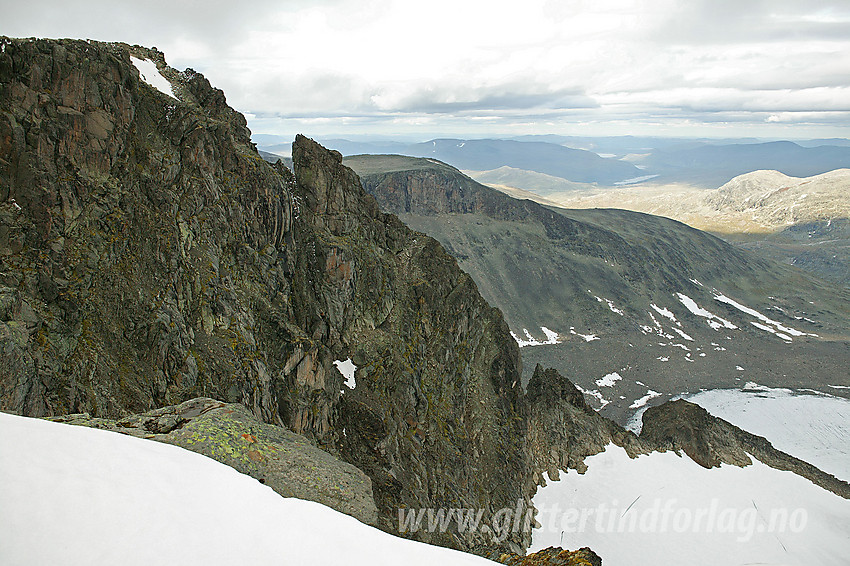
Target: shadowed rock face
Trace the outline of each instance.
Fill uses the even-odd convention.
[[[120,44],[0,38],[0,381],[0,409],[40,416],[88,412],[96,418],[118,418],[204,396],[242,405],[262,421],[284,425],[360,468],[372,479],[381,528],[398,530],[398,508],[484,508],[486,521],[496,509],[529,505],[530,475],[522,448],[525,408],[519,380],[519,353],[499,312],[481,298],[474,283],[436,241],[408,229],[393,216],[382,213],[338,155],[299,135],[293,147],[294,171],[265,163],[251,144],[244,118],[228,107],[223,94],[196,72],[170,69],[158,51]],[[525,549],[529,534],[519,532],[500,544],[488,533],[461,533],[416,533],[426,541],[478,552]],[[129,56],[153,61],[172,85],[176,99],[144,83]],[[349,391],[332,361],[350,357],[357,363],[357,387]]]
[[[522,444],[525,424],[524,400],[519,382],[519,355],[500,314],[480,297],[473,282],[435,240],[407,229],[395,216],[382,214],[374,200],[363,191],[355,174],[341,164],[341,156],[299,136],[293,147],[293,161],[298,182],[299,218],[314,229],[330,249],[314,259],[309,242],[296,241],[299,257],[295,276],[300,288],[311,289],[294,304],[313,305],[305,313],[326,312],[327,337],[333,342],[338,332],[343,357],[350,356],[357,366],[357,387],[341,396],[338,429],[346,429],[339,440],[342,456],[372,476],[382,515],[398,520],[398,508],[479,508],[482,504],[487,518],[504,506],[527,505],[530,487]],[[484,548],[487,539],[480,533],[470,533],[476,544]],[[517,533],[518,541],[529,534]],[[441,534],[429,535],[439,542]]]

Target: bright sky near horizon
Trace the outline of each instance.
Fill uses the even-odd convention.
[[[74,37],[158,46],[174,68],[196,68],[227,93],[229,103],[247,115],[253,132],[319,135],[448,135],[471,136],[512,134],[645,135],[799,138],[814,137],[850,137],[850,2],[843,0],[530,0],[524,2],[436,0],[421,2],[393,0],[258,0],[247,4],[220,0],[153,0],[148,2],[39,0],[24,2],[3,1],[0,34],[9,36]]]

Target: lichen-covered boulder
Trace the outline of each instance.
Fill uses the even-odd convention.
[[[283,496],[316,501],[369,524],[377,524],[377,511],[372,492],[371,480],[359,469],[314,446],[304,437],[280,427],[261,422],[241,405],[229,404],[206,398],[196,398],[180,404],[128,417],[117,421],[91,417],[86,414],[67,415],[50,419],[58,422],[104,429],[171,444],[205,455],[259,480]]]

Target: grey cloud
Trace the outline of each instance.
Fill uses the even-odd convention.
[[[292,76],[285,74],[253,74],[248,81],[243,77],[223,78],[224,83],[234,83],[231,88],[224,84],[225,91],[234,93],[233,99],[250,105],[249,111],[257,113],[276,113],[308,116],[321,114],[328,116],[366,113],[375,109],[370,99],[372,91],[364,81],[355,75],[319,72],[306,75]]]
[[[231,103],[266,120],[294,121],[344,120],[356,127],[391,127],[399,122],[420,120],[449,125],[547,123],[673,121],[746,124],[765,122],[773,112],[794,112],[783,118],[846,128],[850,122],[844,97],[812,97],[796,92],[788,99],[779,90],[804,91],[813,87],[850,87],[850,4],[845,0],[681,0],[665,14],[653,13],[654,26],[611,37],[612,43],[622,40],[621,50],[612,50],[611,60],[593,59],[575,68],[530,70],[521,81],[515,76],[493,84],[494,67],[487,81],[478,76],[480,61],[472,57],[449,62],[444,79],[422,78],[402,96],[392,91],[394,77],[362,74],[371,64],[361,56],[342,72],[310,67],[311,45],[297,45],[298,53],[283,53],[248,40],[257,31],[287,35],[295,28],[299,8],[321,9],[329,30],[357,30],[359,25],[385,17],[383,3],[356,3],[346,0],[258,0],[242,6],[230,0],[153,0],[149,2],[38,0],[19,2],[5,1],[1,34],[22,36],[77,37],[130,42],[159,47],[174,66],[192,66],[206,74],[215,85],[225,90]],[[550,7],[556,19],[568,19],[587,3],[553,0]],[[678,99],[654,94],[695,87],[708,87],[732,92],[682,94]],[[176,49],[182,42],[198,43],[208,55],[190,60]],[[624,93],[614,105],[601,105],[589,93],[610,93],[619,89]],[[768,43],[788,52],[782,57],[754,45]],[[386,49],[417,51],[421,45],[388,45]],[[833,41],[838,47],[818,51],[812,45]],[[302,68],[280,68],[281,57]],[[416,22],[386,21],[387,25],[412,25]],[[315,37],[316,45],[334,40],[330,37]]]
[[[472,114],[496,111],[527,110],[538,108],[560,109],[573,108],[593,108],[599,106],[596,101],[583,93],[571,91],[553,92],[518,92],[502,87],[493,87],[479,90],[475,99],[455,102],[440,102],[446,96],[430,90],[421,91],[412,97],[406,99],[400,107],[391,109],[396,111],[447,114],[457,113]]]
[[[651,39],[661,43],[704,44],[711,43],[773,41],[788,41],[832,38],[842,40],[847,40],[846,31],[850,14],[850,7],[845,0],[811,0],[807,1],[789,0],[689,0],[678,5],[663,22],[651,31]],[[844,21],[812,21],[811,15],[821,14]]]
[[[813,95],[808,98],[804,92],[802,96],[795,97],[779,98],[761,97],[757,94],[748,92],[739,92],[725,100],[706,99],[689,102],[666,104],[660,105],[672,108],[678,108],[704,114],[710,114],[719,112],[740,111],[751,113],[768,112],[841,112],[850,111],[850,100],[846,100],[837,94],[832,101],[824,102],[823,97]]]
[[[224,53],[235,43],[243,39],[252,30],[264,25],[263,15],[282,10],[295,10],[302,7],[340,4],[343,0],[303,0],[297,1],[253,0],[248,4],[224,0],[152,0],[128,2],[119,0],[34,0],[23,2],[5,2],[3,9],[3,33],[17,36],[74,37],[107,41],[120,41],[162,47],[174,44],[179,38],[201,43],[212,52]]]

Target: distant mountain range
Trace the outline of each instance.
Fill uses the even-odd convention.
[[[441,139],[418,144],[409,148],[408,153],[415,156],[430,157],[446,162],[461,169],[487,170],[507,166],[530,170],[582,183],[596,183],[607,185],[643,175],[642,171],[630,163],[615,159],[602,157],[593,152],[544,142],[521,142],[510,140],[475,140]]]
[[[739,175],[757,170],[776,170],[786,175],[804,177],[820,174],[837,169],[850,167],[850,147],[832,146],[803,147],[795,143],[783,141],[753,144],[705,145],[691,148],[657,150],[651,153],[643,162],[647,171],[660,172],[659,181],[684,181],[703,186],[716,187]]]
[[[736,177],[718,189],[704,190],[675,186],[633,187],[552,193],[537,191],[547,203],[574,208],[619,208],[665,216],[713,233],[772,259],[795,265],[827,279],[850,287],[850,169],[838,169],[821,175],[799,178],[768,170],[756,171]]]
[[[507,167],[515,170],[514,175],[526,171],[564,179],[572,183],[589,183],[603,187],[648,181],[653,184],[684,183],[702,188],[716,188],[736,176],[756,170],[773,169],[792,176],[810,176],[850,166],[850,140],[835,139],[799,141],[761,141],[754,139],[699,139],[644,137],[579,137],[549,135],[545,136],[526,136],[510,139],[433,139],[419,144],[394,141],[354,141],[342,139],[321,139],[325,145],[347,156],[362,154],[395,154],[416,157],[432,157],[460,169],[477,172],[481,175]],[[270,136],[255,136],[263,150],[284,155],[289,151],[289,140]],[[517,189],[533,190],[540,180],[531,175],[524,181],[513,180]]]
[[[643,175],[642,170],[627,161],[601,156],[592,151],[571,148],[560,144],[546,142],[493,139],[466,140],[462,139],[436,139],[421,143],[407,144],[393,141],[359,142],[342,139],[324,139],[323,144],[348,156],[360,154],[393,154],[437,159],[458,168],[479,171],[494,169],[506,166],[522,170],[528,170],[578,183],[592,183],[607,185]],[[288,150],[289,143],[268,143],[274,141],[267,136],[260,138],[266,143],[259,146],[264,151],[284,155]]]

